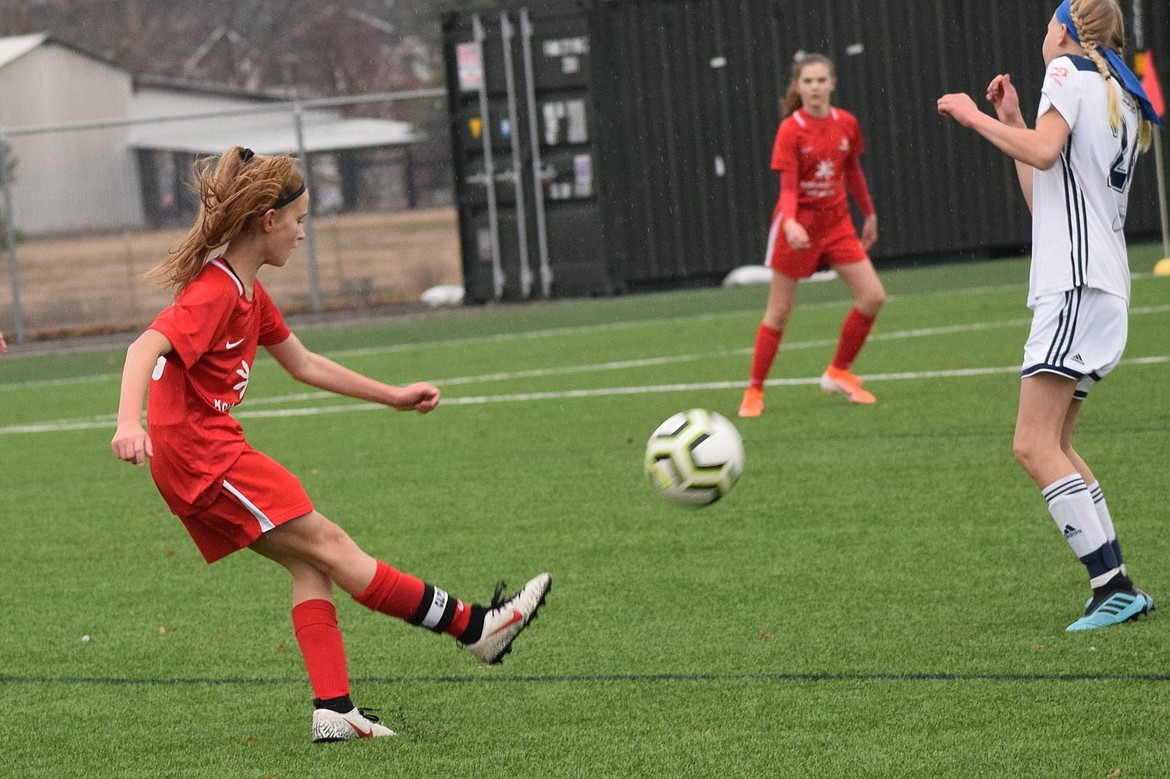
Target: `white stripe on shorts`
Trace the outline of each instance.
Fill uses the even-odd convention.
[[[777,214],[771,224],[768,236],[763,264],[771,269],[773,256],[776,249],[776,242],[781,239],[781,232],[782,214]]]
[[[263,532],[274,529],[275,526],[267,516],[245,496],[237,489],[226,480],[223,480],[223,487],[239,500],[244,507],[256,518]]]

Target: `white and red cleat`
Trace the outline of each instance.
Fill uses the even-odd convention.
[[[513,641],[535,616],[551,588],[552,578],[548,572],[540,574],[528,582],[515,594],[506,600],[500,598],[504,585],[499,585],[484,618],[483,630],[479,639],[465,646],[475,657],[487,664],[497,664],[510,649]]]
[[[390,736],[397,735],[394,731],[378,723],[378,718],[367,714],[356,708],[344,714],[327,709],[316,709],[313,714],[312,737],[313,742],[319,743]]]

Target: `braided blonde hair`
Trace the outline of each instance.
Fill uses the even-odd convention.
[[[1097,48],[1109,49],[1121,54],[1125,47],[1125,28],[1123,15],[1115,0],[1072,0],[1068,8],[1086,56],[1094,63],[1099,73],[1109,82],[1118,82],[1113,77],[1105,59]],[[1109,124],[1115,129],[1121,125],[1120,102],[1116,91],[1122,88],[1118,83],[1116,87],[1109,85]],[[1139,125],[1139,148],[1144,151],[1151,147],[1153,136],[1153,126],[1148,120],[1140,120]]]
[[[205,158],[196,162],[193,169],[194,182],[188,186],[199,195],[200,205],[196,221],[179,247],[170,252],[167,259],[149,272],[147,277],[179,293],[192,281],[202,268],[212,251],[229,243],[238,235],[246,230],[280,199],[295,192],[304,185],[304,177],[292,155],[262,156],[237,146],[219,156]]]

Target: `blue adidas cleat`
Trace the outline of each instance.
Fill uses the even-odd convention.
[[[1151,612],[1156,610],[1154,599],[1149,595],[1135,586],[1134,591],[1135,592],[1146,600],[1147,604],[1147,612]],[[1091,595],[1090,598],[1086,600],[1085,607],[1084,606],[1086,613],[1093,602],[1093,597]]]
[[[1066,632],[1084,631],[1111,626],[1134,620],[1147,613],[1153,608],[1153,599],[1136,588],[1131,591],[1116,591],[1099,599],[1094,597],[1087,606],[1085,615],[1067,627]]]

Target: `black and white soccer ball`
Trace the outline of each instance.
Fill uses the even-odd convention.
[[[674,414],[660,425],[649,438],[645,452],[644,469],[649,482],[663,497],[676,502],[697,506],[708,505],[726,495],[738,481],[744,466],[744,451],[741,436],[731,422],[720,414],[702,409],[693,409]]]

